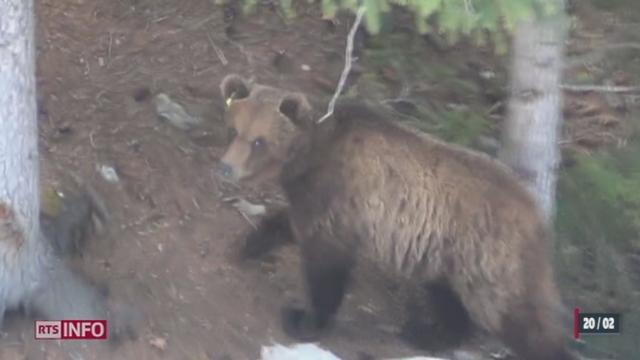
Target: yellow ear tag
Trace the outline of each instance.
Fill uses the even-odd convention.
[[[237,92],[233,92],[226,100],[226,106],[229,107],[232,103],[234,99],[234,97],[236,93]]]

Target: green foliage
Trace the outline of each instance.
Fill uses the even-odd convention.
[[[624,148],[578,159],[575,165],[562,171],[559,180],[556,224],[557,236],[556,246],[557,268],[560,282],[571,303],[588,311],[622,311],[625,322],[625,333],[616,339],[590,340],[585,347],[586,352],[611,351],[621,354],[637,354],[639,344],[633,339],[634,329],[640,329],[640,311],[637,280],[626,255],[634,249],[640,249],[640,142],[634,142]]]
[[[430,32],[436,28],[447,36],[450,42],[454,42],[461,36],[468,36],[475,41],[478,46],[486,43],[487,34],[493,35],[498,49],[502,49],[506,46],[503,31],[511,31],[517,22],[527,19],[536,14],[549,14],[558,10],[557,4],[559,0],[405,0],[297,0],[303,3],[319,3],[324,17],[329,18],[334,18],[340,10],[355,12],[361,4],[367,8],[364,21],[367,28],[371,33],[376,34],[382,30],[382,19],[394,6],[406,9],[413,14],[416,30],[423,35]],[[295,0],[278,0],[280,7],[287,16],[294,16]],[[243,0],[244,10],[248,12],[254,10],[260,0]],[[228,0],[214,0],[218,3],[223,3]]]
[[[635,3],[635,1],[623,0],[592,0],[591,2],[597,7],[602,9],[609,10],[614,10],[618,8],[626,8],[631,4]]]
[[[478,136],[487,133],[489,126],[489,122],[477,112],[466,110],[461,111],[444,111],[438,112],[436,117],[440,126],[435,129],[434,134],[447,141],[468,147],[472,147]]]
[[[580,159],[574,167],[561,174],[559,208],[559,220],[563,220],[561,230],[567,231],[580,237],[601,237],[620,245],[631,245],[640,246],[640,197],[640,144],[634,143],[624,149]]]
[[[338,7],[334,0],[322,0],[321,3],[321,7],[323,15],[324,16],[328,18],[333,18],[337,15]]]
[[[408,122],[415,127],[445,140],[467,146],[476,145],[479,135],[493,136],[492,122],[485,116],[486,110],[483,98],[485,88],[481,88],[475,79],[463,75],[467,70],[465,56],[448,56],[444,58],[429,55],[429,51],[424,45],[424,40],[415,34],[399,31],[382,34],[374,39],[372,46],[365,50],[364,67],[367,71],[360,76],[357,83],[350,91],[350,95],[370,99],[377,105],[383,104],[386,108],[394,109],[398,119]],[[400,98],[411,105],[394,105],[394,100]],[[423,84],[429,84],[428,89],[420,89]],[[389,79],[389,73],[394,74],[395,80]]]

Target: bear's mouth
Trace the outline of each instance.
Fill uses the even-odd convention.
[[[214,177],[224,183],[231,184],[236,184],[242,181],[245,176],[244,172],[239,172],[236,168],[224,162],[220,162],[217,167],[213,170],[214,174]]]
[[[234,185],[238,185],[241,181],[240,179],[228,177],[221,174],[216,170],[214,170],[214,177],[221,182],[227,184]]]
[[[250,183],[260,183],[263,177],[261,171],[253,172],[249,172],[233,170],[230,174],[224,174],[217,168],[214,172],[216,178],[222,182],[226,184],[237,186]]]
[[[282,170],[281,164],[277,161],[268,161],[265,163],[261,163],[256,169],[255,162],[253,168],[237,167],[220,163],[214,171],[215,177],[224,183],[237,186],[243,184],[259,185],[263,183],[267,183],[273,181],[277,182],[280,177]]]
[[[242,177],[238,179],[238,182],[245,184],[258,185],[275,181],[277,182],[280,178],[281,170],[277,165],[277,163],[271,163],[265,165],[259,169],[255,171],[248,171],[244,173]]]

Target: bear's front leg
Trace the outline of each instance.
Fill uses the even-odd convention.
[[[330,238],[323,233],[300,241],[302,257],[302,263],[310,306],[309,310],[300,306],[290,305],[285,307],[282,312],[283,330],[289,336],[300,341],[314,341],[328,328],[341,304],[348,286],[351,270],[354,264],[352,255],[344,248],[340,248],[340,241]]]
[[[293,238],[289,222],[289,217],[286,210],[279,210],[274,214],[266,218],[259,224],[257,228],[248,234],[240,251],[240,257],[243,259],[256,259],[270,252],[279,246],[292,242]]]

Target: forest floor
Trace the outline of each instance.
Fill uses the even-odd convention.
[[[80,263],[92,277],[109,286],[113,298],[137,305],[146,315],[138,338],[115,349],[99,346],[78,350],[73,359],[208,359],[219,360],[258,359],[261,345],[291,342],[281,333],[278,316],[281,304],[302,294],[296,248],[289,245],[261,263],[236,263],[230,253],[258,219],[248,219],[222,200],[233,195],[263,203],[280,199],[275,188],[235,188],[219,183],[212,173],[226,146],[226,131],[222,123],[223,104],[218,88],[221,79],[230,72],[256,77],[260,82],[305,92],[311,97],[327,98],[342,71],[344,44],[350,21],[325,22],[317,11],[302,12],[290,23],[272,9],[261,8],[257,16],[243,17],[229,8],[214,6],[212,1],[140,0],[103,1],[93,0],[37,0],[38,100],[43,187],[57,187],[72,173],[90,183],[102,195],[112,218],[106,234],[93,238]],[[385,358],[425,354],[406,345],[394,333],[404,315],[393,305],[395,298],[375,281],[357,281],[339,315],[337,328],[324,340],[322,345],[345,359],[360,359],[365,353]],[[58,343],[33,341],[32,322],[14,318],[0,341],[1,359],[64,359]],[[481,73],[488,67],[503,80],[507,74],[503,64],[493,62],[491,52],[460,48],[444,55],[423,40],[422,54],[431,62],[465,64],[464,71],[454,71],[452,77],[470,76],[474,87],[483,87]],[[191,115],[203,118],[205,123],[190,131],[179,130],[159,118],[147,94],[165,93],[184,106]],[[454,103],[465,101],[464,91],[454,92],[443,82],[425,88],[430,102]],[[382,77],[390,80],[389,90],[402,91],[397,74],[383,70]],[[114,168],[120,178],[115,182],[106,181],[99,170],[103,166]],[[487,110],[500,101],[502,94],[479,100]],[[623,127],[604,125],[616,140]],[[467,348],[489,352],[483,342],[467,344]],[[608,109],[611,121],[617,121],[615,110]],[[360,63],[363,82],[370,80]],[[493,107],[496,123],[502,114]],[[374,90],[361,86],[361,95]]]

